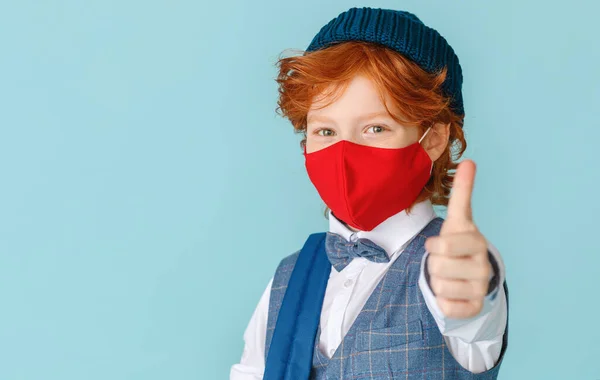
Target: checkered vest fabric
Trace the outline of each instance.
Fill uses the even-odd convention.
[[[379,380],[389,379],[450,380],[476,379],[481,380],[496,379],[507,347],[508,325],[504,335],[502,350],[498,361],[494,367],[482,373],[474,374],[464,368],[457,362],[449,351],[432,315],[426,305],[418,284],[421,261],[425,252],[424,243],[429,236],[438,236],[443,219],[435,218],[411,241],[407,247],[388,269],[368,299],[361,311],[330,360],[318,347],[320,326],[317,330],[315,342],[310,380],[364,379]],[[282,259],[275,272],[270,295],[265,348],[265,362],[269,350],[278,315],[288,283],[298,255],[299,251]],[[506,292],[508,303],[508,291],[506,281],[503,285]]]

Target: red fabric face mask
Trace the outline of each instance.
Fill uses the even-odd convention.
[[[432,167],[432,161],[420,143],[429,130],[428,130],[419,141],[406,147],[396,149],[372,147],[358,144],[343,140],[321,150],[309,153],[304,150],[305,164],[309,177],[322,199],[336,217],[352,227],[364,231],[369,231],[391,216],[407,208],[414,202],[429,179]]]

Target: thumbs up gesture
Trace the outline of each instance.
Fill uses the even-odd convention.
[[[492,271],[487,252],[487,242],[485,238],[479,231],[472,218],[471,199],[476,169],[474,161],[466,160],[459,164],[454,178],[453,191],[450,197],[447,212],[447,217],[441,228],[440,235],[426,240],[425,247],[429,253],[427,266],[430,278],[430,285],[435,295],[439,307],[445,316],[452,318],[469,318],[475,316],[481,311]]]

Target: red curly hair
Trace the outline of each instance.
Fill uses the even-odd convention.
[[[450,98],[442,93],[441,86],[445,79],[447,72],[445,67],[434,73],[427,73],[413,61],[398,52],[379,44],[360,41],[348,41],[335,44],[321,50],[306,52],[298,56],[279,58],[276,64],[279,71],[276,81],[279,86],[279,96],[276,112],[291,121],[296,133],[304,133],[304,138],[301,142],[302,149],[306,142],[307,115],[315,96],[325,93],[322,100],[328,100],[324,107],[335,101],[355,76],[362,75],[372,80],[380,95],[382,102],[393,119],[404,125],[417,126],[422,134],[430,126],[436,123],[449,124],[449,142],[444,152],[434,163],[431,178],[413,204],[428,199],[434,204],[447,206],[457,162],[467,148],[463,132],[464,115],[458,115],[450,109]],[[393,111],[389,109],[385,99],[386,93],[389,98]]]

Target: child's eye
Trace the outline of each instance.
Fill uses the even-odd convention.
[[[334,135],[335,134],[333,130],[329,129],[321,129],[317,131],[316,130],[316,134],[326,137],[329,137]]]
[[[379,133],[384,132],[386,128],[382,126],[378,125],[373,125],[375,126],[368,127],[367,131],[373,131],[371,132],[367,132],[370,133],[375,133],[375,134]]]

